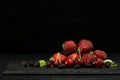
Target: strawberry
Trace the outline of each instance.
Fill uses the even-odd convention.
[[[89,52],[93,49],[93,45],[91,41],[89,40],[83,39],[79,41],[78,47],[80,50],[80,52],[81,54]]]
[[[107,59],[107,55],[105,51],[101,50],[95,50],[94,53],[96,56],[104,60]]]
[[[78,57],[79,59],[79,55],[77,53],[73,53],[69,55],[68,58],[71,58],[74,62]]]
[[[72,53],[76,52],[77,48],[77,46],[74,41],[70,40],[67,41],[66,40],[62,46],[64,51],[71,53]]]
[[[82,59],[84,64],[88,64],[92,62],[91,61],[96,57],[94,55],[89,53],[84,53],[86,54],[83,54],[82,58],[80,59]]]
[[[53,63],[58,64],[64,62],[67,57],[64,55],[58,52],[59,53],[55,53],[52,58],[52,62],[55,62]]]

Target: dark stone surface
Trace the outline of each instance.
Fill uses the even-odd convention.
[[[30,55],[22,53],[20,54],[11,54],[7,53],[5,54],[1,54],[0,57],[0,65],[1,63],[0,70],[0,80],[40,80],[38,79],[42,80],[40,79],[45,80],[105,80],[109,79],[110,80],[114,80],[118,79],[118,80],[120,79],[120,75],[119,74],[115,75],[117,74],[108,74],[102,75],[98,74],[92,75],[94,74],[83,75],[85,74],[81,75],[82,74],[78,75],[72,75],[74,74],[66,75],[68,74],[64,75],[3,75],[3,71],[4,72],[6,68],[9,63],[9,61],[17,61],[30,60],[47,59],[52,55],[50,54],[44,54],[40,53],[28,54]],[[119,63],[120,63],[120,57],[119,59],[120,54],[118,53],[110,53],[110,54],[108,53],[109,58],[110,58]]]
[[[13,75],[11,74],[16,75],[26,75],[24,74],[30,75],[28,74],[33,75],[37,75],[42,74],[40,75],[47,74],[51,75],[54,74],[120,74],[120,68],[119,63],[117,67],[113,68],[81,68],[77,69],[73,68],[62,69],[56,68],[43,68],[37,67],[39,68],[31,67],[23,67],[21,63],[21,61],[11,61],[8,65],[4,72],[2,73],[8,75]]]

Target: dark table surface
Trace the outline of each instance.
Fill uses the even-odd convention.
[[[0,80],[105,80],[103,79],[109,80],[107,79],[111,80],[118,79],[118,80],[120,79],[120,75],[33,75],[35,76],[31,75],[25,75],[19,76],[21,75],[17,76],[19,75],[12,75],[6,76],[8,75],[3,75],[2,73],[5,69],[9,62],[9,61],[18,60],[22,60],[20,61],[25,60],[29,60],[44,59],[49,58],[52,54],[35,53],[33,54],[34,53],[27,54],[23,53],[19,54],[21,53],[17,54],[3,53],[1,53],[0,56],[0,65],[1,63],[0,70],[0,77],[1,75],[0,79],[1,78]],[[118,53],[110,53],[112,54],[108,54],[108,57],[119,63],[120,63],[120,57],[119,59],[120,54]]]

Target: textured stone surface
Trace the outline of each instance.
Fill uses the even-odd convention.
[[[3,74],[8,75],[14,75],[12,74],[17,75],[26,75],[24,74],[29,75],[29,74],[32,75],[36,75],[43,74],[41,75],[46,74],[52,74],[50,75],[55,74],[120,74],[120,67],[118,62],[118,66],[114,68],[98,68],[100,69],[96,68],[82,68],[78,69],[70,68],[65,69],[51,68],[40,68],[28,67],[24,67],[21,65],[21,61],[11,61],[6,67],[5,72],[4,70]]]

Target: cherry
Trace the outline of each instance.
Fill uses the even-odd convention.
[[[74,62],[71,58],[67,58],[65,61],[65,65],[68,67],[72,67],[74,63]]]
[[[98,57],[94,58],[92,61],[92,64],[96,67],[100,68],[101,67],[104,65],[104,61],[100,58],[96,58]]]
[[[51,67],[52,66],[52,62],[51,61],[47,61],[46,66],[47,67]]]
[[[79,58],[77,58],[75,62],[76,64],[83,65],[83,60]]]

